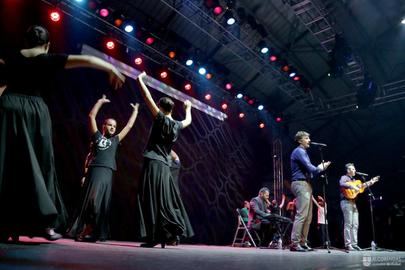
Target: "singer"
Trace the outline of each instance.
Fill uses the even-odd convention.
[[[313,204],[311,199],[312,197],[312,188],[310,182],[309,182],[313,176],[318,174],[327,169],[330,164],[329,161],[317,166],[312,165],[306,150],[310,147],[311,140],[310,139],[310,134],[304,131],[298,131],[295,136],[295,141],[300,145],[294,149],[291,155],[292,182],[291,187],[292,192],[296,198],[296,213],[292,230],[291,237],[292,243],[290,247],[290,251],[300,251],[298,252],[312,251],[313,249],[307,245],[307,240],[308,234],[312,218],[312,210]]]

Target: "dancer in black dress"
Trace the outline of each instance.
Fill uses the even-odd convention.
[[[96,117],[103,104],[111,102],[104,95],[94,106],[89,114],[90,130],[92,137],[92,144],[91,151],[86,160],[87,171],[85,180],[83,186],[82,199],[79,214],[68,234],[70,236],[75,237],[77,241],[95,242],[96,240],[105,241],[108,237],[109,228],[108,223],[109,211],[111,195],[113,171],[116,171],[116,154],[119,143],[128,133],[133,126],[137,117],[139,104],[130,104],[133,109],[132,113],[126,125],[119,134],[115,135],[116,131],[116,121],[111,118],[104,119],[102,130],[102,134],[97,128]]]
[[[56,240],[62,236],[53,230],[64,228],[66,220],[66,212],[59,189],[55,171],[51,122],[49,111],[41,96],[56,90],[53,86],[55,82],[56,75],[66,69],[82,67],[87,67],[101,70],[109,73],[110,81],[114,88],[118,88],[123,84],[125,77],[109,63],[95,57],[82,55],[47,54],[50,46],[48,30],[40,26],[31,26],[25,34],[26,48],[0,59],[0,87],[7,85],[0,99],[0,241],[7,241],[11,235],[15,241],[19,235],[43,236],[49,240]]]
[[[170,155],[172,146],[178,138],[180,130],[191,124],[191,101],[184,101],[186,116],[183,121],[177,121],[173,119],[171,115],[174,105],[173,101],[166,97],[160,99],[157,106],[143,80],[147,75],[143,72],[138,77],[141,88],[141,93],[144,98],[146,103],[154,118],[154,122],[151,131],[148,143],[144,153],[144,162],[141,183],[138,198],[138,203],[140,235],[147,240],[141,247],[153,247],[160,243],[163,249],[166,242],[171,242],[176,240],[178,236],[190,237],[194,234],[185,209],[177,188],[174,183],[170,168],[171,159]]]

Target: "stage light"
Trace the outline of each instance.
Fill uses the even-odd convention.
[[[200,67],[198,70],[199,74],[201,75],[205,75],[206,73],[206,69],[204,67]]]
[[[268,53],[269,49],[268,47],[262,47],[260,51],[261,51],[262,54],[264,54]]]
[[[277,56],[273,55],[270,56],[270,61],[273,62],[277,61]]]
[[[236,21],[236,20],[233,15],[233,12],[229,9],[225,12],[224,17],[226,19],[226,23],[229,25],[233,25]]]
[[[259,105],[258,107],[258,111],[259,109],[260,111],[264,109],[264,106],[263,105]]]
[[[114,41],[110,40],[106,42],[106,48],[110,50],[111,50],[115,48],[115,44]]]
[[[259,125],[259,126],[262,130],[265,126],[265,125],[262,121]]]
[[[401,21],[401,24],[405,24],[405,19],[404,17]]]
[[[208,73],[205,75],[206,79],[210,80],[213,76],[211,73]]]
[[[261,53],[264,54],[268,53],[269,51],[269,49],[265,41],[263,40],[261,40],[258,44],[258,46],[260,50]]]
[[[84,1],[82,0],[75,0],[75,2],[82,3]]]
[[[206,99],[204,100],[211,100],[212,97],[211,94],[206,94],[204,98]]]
[[[221,107],[224,111],[225,110],[228,108],[228,105],[225,103],[222,103]]]
[[[52,11],[50,14],[50,19],[55,22],[59,22],[61,18],[61,16],[59,12],[57,11]]]
[[[300,77],[298,76],[294,76],[293,79],[295,81],[299,81],[300,79]]]
[[[174,59],[176,56],[176,52],[172,50],[171,52],[170,50],[168,54],[169,58]]]
[[[242,99],[243,98],[243,94],[239,93],[235,96],[239,99]]]
[[[160,74],[160,76],[163,80],[164,79],[168,77],[168,73],[166,71],[162,71]]]
[[[143,62],[142,58],[141,57],[137,57],[134,59],[134,63],[137,65],[141,65]]]
[[[186,83],[184,86],[184,89],[188,91],[191,90],[192,87],[190,83]]]
[[[254,104],[254,100],[253,99],[249,99],[248,102],[248,104],[253,105]]]
[[[221,14],[223,12],[223,8],[222,7],[218,5],[219,6],[215,6],[213,10],[214,15],[218,15],[217,16]]]
[[[123,23],[123,20],[119,18],[118,18],[114,20],[114,24],[116,27],[120,27]]]
[[[155,39],[152,37],[148,37],[146,40],[146,44],[151,45],[155,42]]]
[[[193,65],[193,60],[189,59],[186,61],[186,65],[189,66]]]
[[[131,24],[127,24],[126,26],[125,24],[124,30],[128,33],[129,33],[133,32],[134,28]]]
[[[239,112],[239,118],[241,118],[241,119],[245,117],[245,114],[241,112],[240,114]]]
[[[226,83],[225,87],[227,90],[231,90],[232,88],[232,84],[230,83]]]
[[[283,67],[282,65],[282,71],[287,72],[290,70],[290,69],[288,65],[284,65]]]
[[[278,116],[279,117],[275,117],[277,118],[275,119],[277,123],[281,123],[282,121],[282,117]]]
[[[289,75],[290,78],[292,78],[296,76],[296,72],[291,72]]]
[[[99,12],[100,16],[105,17],[106,17],[110,14],[109,13],[108,9],[104,8],[101,8]]]

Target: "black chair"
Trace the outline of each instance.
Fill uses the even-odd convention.
[[[252,246],[256,247],[256,248],[260,246],[261,241],[259,236],[256,231],[251,228],[250,229],[246,223],[244,222],[239,208],[236,209],[236,210],[238,218],[238,225],[235,234],[233,242],[232,247],[236,246],[243,246],[245,241],[246,237],[247,236]],[[257,240],[257,245],[256,243]]]

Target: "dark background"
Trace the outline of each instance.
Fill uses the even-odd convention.
[[[333,161],[329,174],[329,184],[326,189],[329,201],[329,220],[332,245],[343,246],[342,233],[343,219],[339,204],[338,179],[344,173],[344,163],[354,162],[357,168],[372,175],[381,175],[381,180],[372,188],[376,196],[382,196],[382,200],[374,202],[377,244],[383,247],[404,250],[404,210],[405,130],[403,110],[393,109],[388,105],[359,110],[335,117],[327,121],[315,130],[311,130],[306,123],[276,125],[270,121],[263,130],[247,118],[242,121],[235,117],[236,111],[230,111],[228,120],[222,122],[197,110],[193,110],[193,124],[185,130],[174,149],[179,155],[183,165],[180,181],[180,187],[184,202],[196,235],[190,242],[213,244],[230,244],[237,222],[234,208],[241,207],[243,201],[254,197],[261,186],[266,185],[272,188],[272,141],[278,137],[283,143],[285,178],[285,189],[289,198],[289,155],[294,147],[293,136],[297,130],[303,129],[309,131],[313,140],[324,142],[331,146],[325,149],[325,159]],[[117,119],[119,129],[124,126],[131,112],[129,102],[139,102],[142,106],[134,127],[122,143],[118,153],[118,169],[114,179],[111,227],[111,238],[119,240],[136,240],[135,215],[135,200],[142,164],[142,153],[147,141],[152,118],[139,94],[137,83],[129,78],[122,90],[114,92],[109,89],[105,75],[99,71],[83,70],[67,71],[60,79],[59,87],[47,99],[53,121],[53,128],[56,162],[59,179],[67,208],[71,215],[77,205],[84,160],[88,150],[89,138],[87,127],[87,115],[94,103],[104,92],[111,99],[111,103],[103,107],[98,117],[98,123],[106,116]],[[103,36],[75,21],[64,18],[60,24],[51,24],[47,18],[49,8],[40,1],[18,1],[2,0],[0,7],[0,43],[2,53],[21,47],[22,34],[28,26],[35,23],[45,25],[51,33],[52,52],[80,53],[80,44],[85,43],[102,50]],[[358,200],[360,215],[360,229],[359,233],[360,247],[370,246],[371,237],[370,212],[367,195],[363,194]],[[316,212],[314,212],[314,221],[310,234],[314,247],[318,242],[316,227]],[[315,165],[321,160],[316,148],[310,148],[309,153]],[[181,103],[176,103],[175,119],[184,118]],[[320,194],[322,180],[314,180],[314,195]],[[114,55],[126,63],[125,55]],[[155,99],[160,96],[157,92],[151,91]]]

